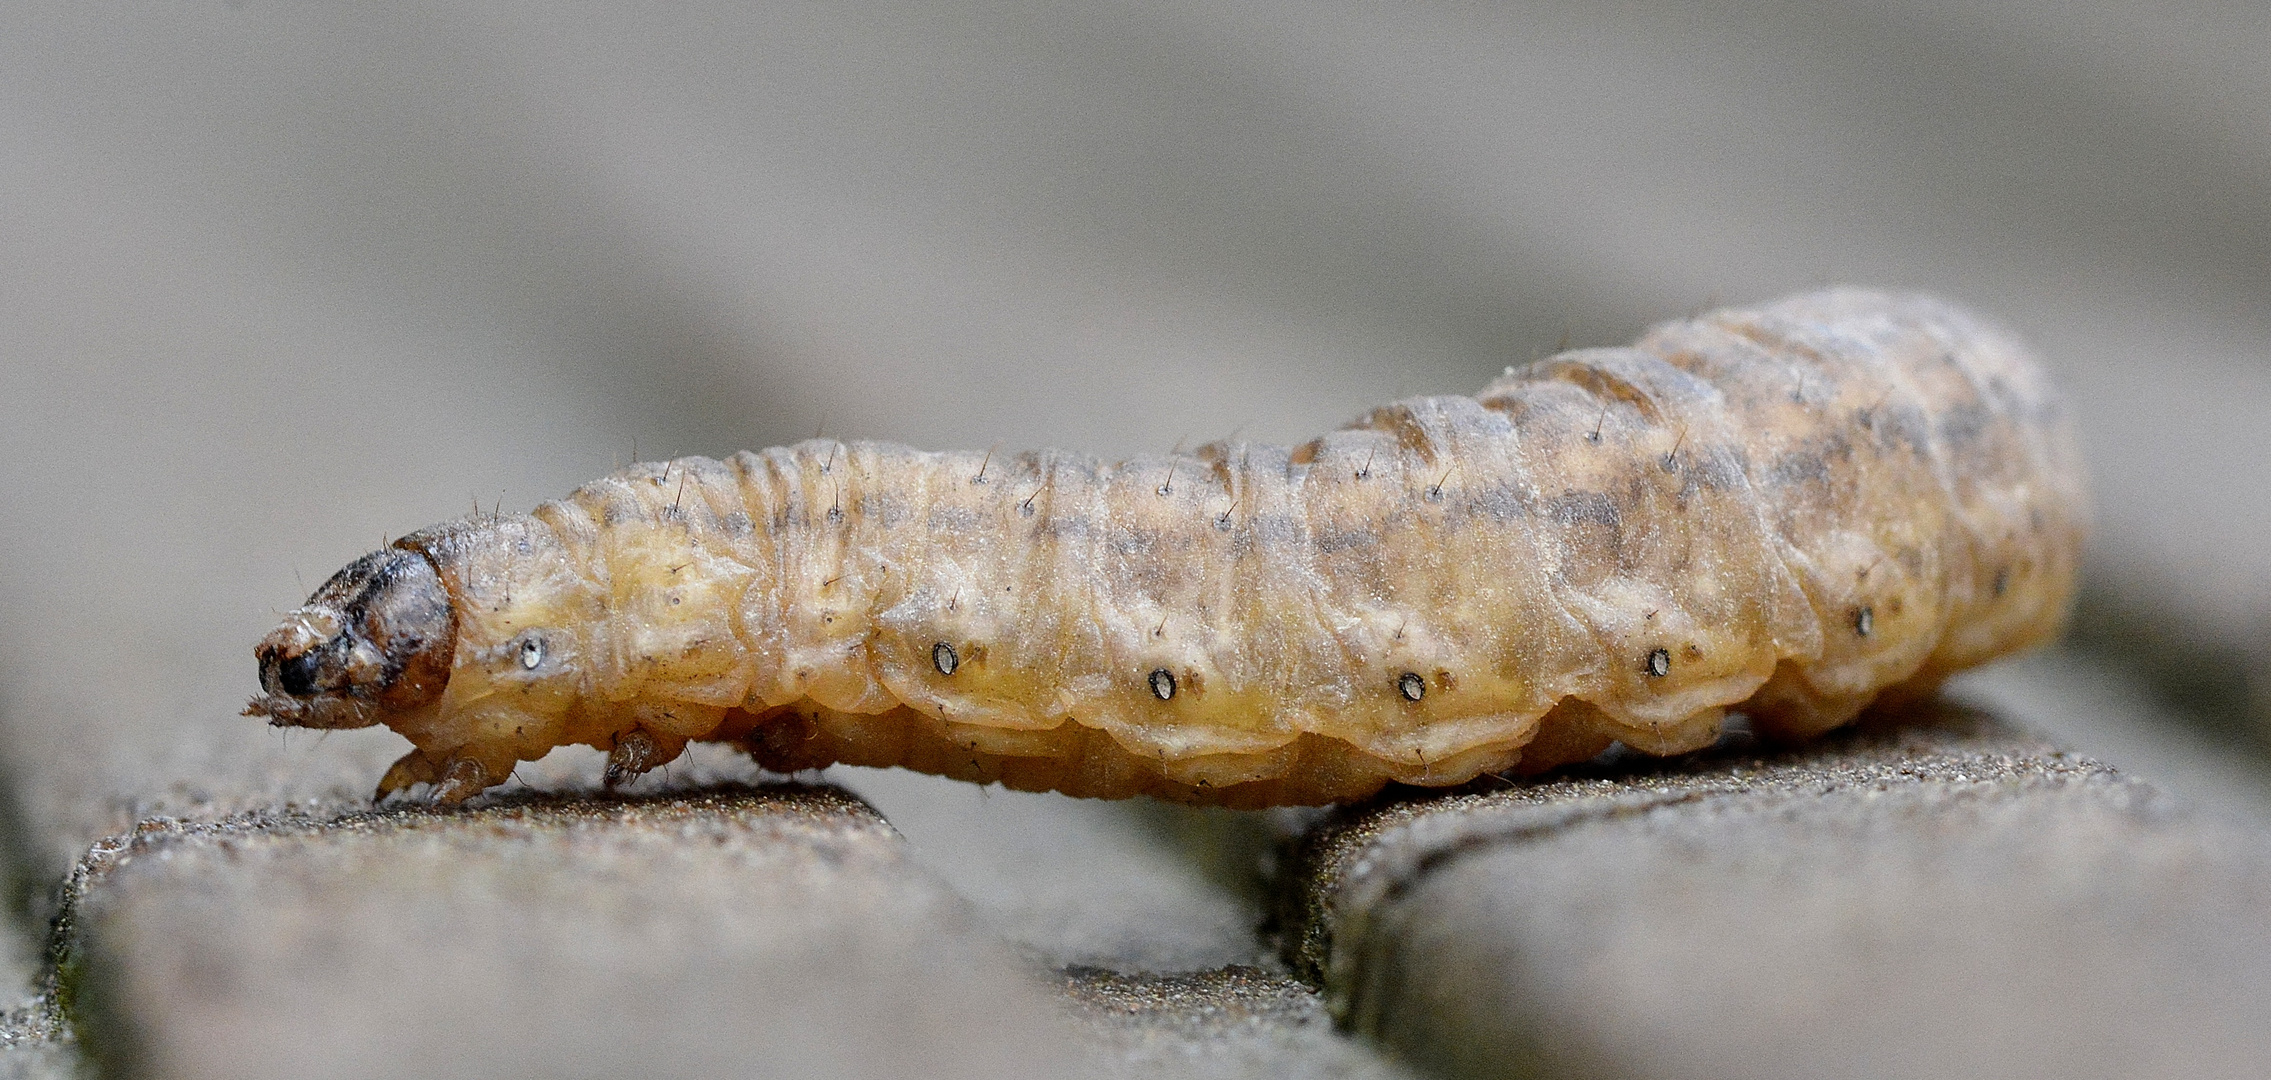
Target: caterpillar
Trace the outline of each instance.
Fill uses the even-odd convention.
[[[1142,795],[1243,807],[1359,799],[1389,783],[1440,786],[1589,759],[1614,743],[1661,756],[1711,745],[1732,708],[1771,738],[1804,738],[1844,724],[1880,695],[1928,695],[1948,674],[2055,636],[2071,600],[2087,510],[2073,425],[2045,376],[2011,335],[1934,298],[1839,289],[1662,324],[1628,348],[1574,350],[1508,372],[1477,395],[1408,398],[1296,448],[1218,442],[1192,453],[1111,461],[1051,450],[1004,456],[819,439],[754,453],[634,465],[523,515],[475,516],[415,532],[341,569],[256,647],[262,691],[245,712],[310,729],[388,725],[414,744],[377,785],[379,799],[426,784],[431,799],[456,803],[506,779],[516,763],[574,743],[605,751],[608,787],[676,758],[692,740],[734,743],[776,772],[845,764],[899,766],[977,782],[1103,798]]]

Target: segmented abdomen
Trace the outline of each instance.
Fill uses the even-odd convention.
[[[1887,688],[1926,689],[1948,673],[2055,634],[2072,588],[2084,510],[2072,433],[2042,375],[2008,337],[1931,299],[1837,290],[1661,326],[1631,348],[1577,351],[1510,372],[1477,396],[1408,399],[1296,449],[1216,443],[1193,454],[1107,463],[1075,454],[922,453],[894,445],[814,441],[753,454],[635,467],[536,511],[607,587],[608,652],[588,675],[594,697],[671,714],[685,737],[741,740],[774,768],[883,763],[1086,796],[1154,795],[1251,805],[1358,797],[1388,780],[1437,785],[1591,756],[1615,739],[1651,753],[1685,752],[1715,739],[1725,708],[1740,705],[1769,730],[1798,736],[1841,724]]]

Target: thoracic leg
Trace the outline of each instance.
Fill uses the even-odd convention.
[[[381,800],[421,783],[434,785],[428,799],[437,804],[454,806],[498,783],[510,775],[514,760],[508,755],[479,756],[469,752],[472,748],[462,748],[438,762],[421,750],[411,750],[391,766],[378,785],[374,801]]]
[[[434,763],[420,750],[413,749],[395,762],[384,775],[378,785],[374,797],[374,802],[381,801],[392,795],[405,790],[419,783],[434,783],[438,778],[439,774]]]

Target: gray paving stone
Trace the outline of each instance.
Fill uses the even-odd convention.
[[[2258,1076],[2271,1056],[2271,847],[2103,765],[2066,754],[1977,714],[1948,707],[1904,727],[1873,727],[1794,754],[1760,757],[1732,750],[1659,771],[1377,806],[1345,817],[1315,835],[1289,916],[1299,961],[1322,979],[1337,1013],[1427,1070],[1458,1076],[1532,1075],[1657,1077]]]
[[[1314,989],[1287,975],[1258,932],[1265,915],[1264,856],[1314,813],[1247,813],[1136,800],[1109,802],[984,788],[896,770],[834,769],[828,773],[875,805],[907,836],[910,857],[968,900],[979,920],[1036,964],[1050,969],[1100,1074],[1117,1077],[1189,1077],[1193,1080],[1397,1080],[1408,1075],[1374,1045],[1336,1030]]]
[[[1959,675],[1947,686],[1948,694],[2044,736],[2063,747],[2117,766],[2121,771],[2240,826],[2271,833],[2271,769],[2245,732],[2205,728],[2198,717],[2178,712],[2144,677],[2094,650],[2054,648]]]
[[[1167,975],[1132,975],[1097,969],[1074,969],[1062,975],[1061,990],[1075,1005],[1074,1013],[1091,1042],[1104,1050],[1115,1076],[1186,1076],[1199,1080],[1405,1080],[1414,1075],[1369,1044],[1348,1038],[1336,1031],[1317,992],[1304,982],[1257,967],[1232,966],[1210,971]]]
[[[967,899],[992,929],[1050,968],[1093,967],[1128,973],[1177,973],[1259,963],[1267,950],[1256,934],[1265,917],[1260,857],[1281,835],[1271,815],[1176,806],[1146,800],[1102,801],[988,788],[899,770],[836,768],[827,774],[874,805],[907,837],[912,857]]]
[[[152,822],[89,861],[70,912],[76,946],[64,986],[99,1057],[131,1075],[175,1077],[517,1076],[1055,1076],[1081,1072],[1084,1052],[1047,988],[976,924],[965,905],[907,862],[900,838],[867,807],[832,789],[785,786],[609,801],[526,798],[467,812],[387,811],[324,822],[269,816],[213,823]]]

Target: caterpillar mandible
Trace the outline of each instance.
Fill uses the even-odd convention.
[[[1732,708],[1774,737],[1804,737],[1844,724],[1880,693],[1927,694],[1949,673],[2043,641],[2057,633],[2074,589],[2086,504],[2069,415],[2019,343],[1968,314],[1931,298],[1834,289],[1661,325],[1629,348],[1575,350],[1509,372],[1477,395],[1409,398],[1296,448],[1216,442],[1193,453],[1113,462],[1053,450],[1008,457],[821,439],[755,453],[634,465],[521,516],[472,517],[419,531],[342,569],[256,647],[263,693],[245,710],[277,724],[328,729],[386,723],[415,745],[378,784],[379,798],[425,783],[442,803],[466,799],[559,745],[605,750],[609,786],[675,758],[694,739],[737,743],[770,770],[888,764],[1020,789],[1254,806],[1354,800],[1392,782],[1439,786],[1588,759],[1615,742],[1656,755],[1709,745]]]

